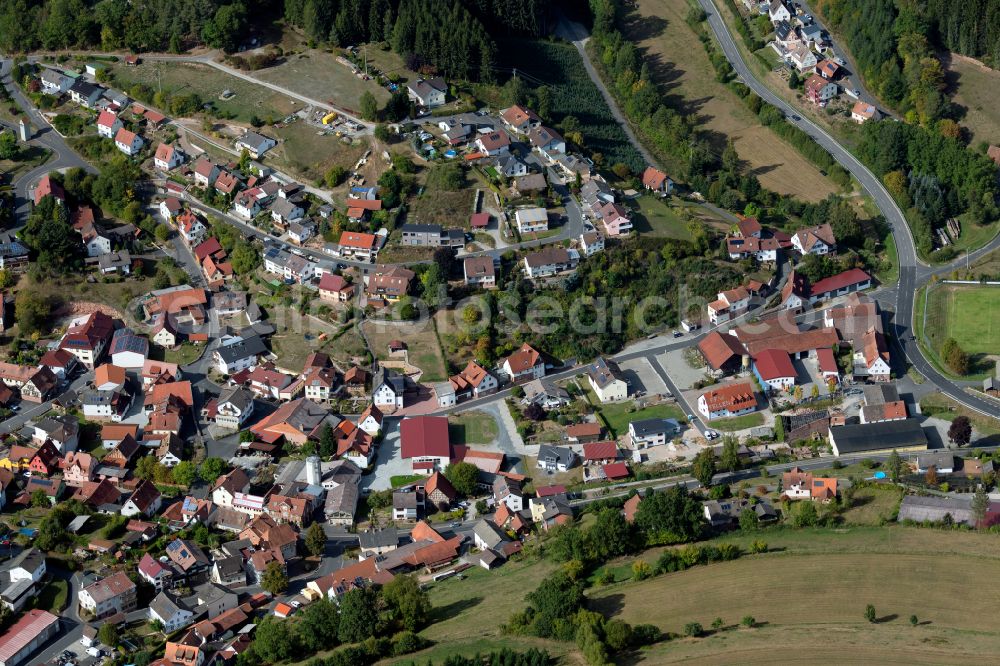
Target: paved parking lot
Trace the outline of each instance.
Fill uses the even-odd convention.
[[[629,383],[632,395],[641,390],[647,396],[652,395],[663,394],[667,392],[667,387],[645,357],[622,362],[619,366]]]
[[[375,471],[362,477],[361,485],[363,492],[391,489],[391,477],[412,474],[412,468],[409,460],[404,460],[401,456],[401,450],[399,432],[399,418],[386,418],[384,425],[384,436],[378,447]]]
[[[670,378],[673,383],[682,391],[690,388],[698,381],[704,378],[706,373],[706,368],[693,368],[684,357],[684,350],[680,349],[660,354],[655,357],[657,361]]]

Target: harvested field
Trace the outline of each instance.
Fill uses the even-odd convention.
[[[703,129],[709,132],[711,141],[721,155],[728,138],[733,140],[738,153],[763,186],[782,194],[792,195],[807,201],[819,201],[838,189],[807,159],[761,124],[737,96],[717,81],[708,56],[693,30],[684,21],[690,6],[686,0],[637,0],[635,11],[626,16],[626,35],[636,42],[650,61],[652,74],[666,94],[668,104],[686,113],[695,115]]]
[[[1000,72],[987,67],[977,60],[957,54],[943,54],[943,61],[947,69],[946,76],[952,95],[952,101],[964,109],[966,114],[959,121],[961,125],[968,128],[972,135],[970,144],[974,146],[979,142],[984,141],[995,144],[1000,142],[1000,107],[997,103],[997,92],[1000,88]]]
[[[699,622],[706,628],[719,616],[725,628],[698,639],[687,638],[662,644],[643,654],[639,663],[773,663],[789,653],[827,654],[840,663],[962,663],[1000,647],[1000,635],[990,617],[967,613],[968,606],[987,602],[992,591],[974,581],[988,579],[1000,573],[992,535],[968,533],[954,539],[956,532],[894,527],[830,530],[773,530],[754,535],[780,551],[663,575],[646,581],[612,586],[591,593],[598,609],[631,622],[652,622],[665,631],[681,633],[688,622]],[[926,577],[933,575],[948,593],[928,594]],[[754,629],[736,628],[746,614],[764,625]],[[872,625],[863,618],[866,604],[875,605],[878,621]],[[749,536],[726,539],[746,546]],[[910,626],[910,615],[917,615],[919,626]]]
[[[365,91],[372,92],[381,106],[389,99],[390,93],[372,80],[366,81],[352,73],[350,68],[338,62],[336,54],[316,49],[311,49],[286,57],[279,65],[253,72],[252,75],[270,83],[279,85],[304,96],[323,101],[329,100],[335,107],[353,110],[359,109],[359,99]]]

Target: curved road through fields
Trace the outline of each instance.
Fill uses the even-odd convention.
[[[970,395],[959,385],[939,373],[923,355],[911,333],[915,293],[933,274],[948,271],[950,267],[933,270],[918,258],[912,234],[902,212],[877,177],[852,154],[823,129],[799,115],[796,109],[775,94],[756,78],[744,61],[725,22],[712,0],[698,0],[707,15],[707,20],[725,55],[741,80],[761,98],[783,111],[790,122],[806,132],[858,180],[872,198],[889,225],[896,241],[900,271],[899,281],[895,288],[894,344],[918,371],[947,395],[968,408],[987,416],[996,418],[1000,408],[997,403],[987,398]],[[995,238],[992,242],[977,252],[977,256],[1000,246],[1000,238]]]

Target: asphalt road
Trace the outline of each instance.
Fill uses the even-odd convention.
[[[13,60],[3,59],[0,63],[0,81],[16,103],[31,122],[33,134],[29,144],[46,149],[52,153],[48,162],[18,177],[12,184],[16,199],[16,215],[18,219],[26,219],[29,210],[34,185],[42,176],[49,172],[73,168],[80,168],[92,173],[98,173],[97,169],[87,162],[70,148],[59,134],[49,126],[42,115],[31,103],[12,80]]]
[[[858,99],[878,107],[882,113],[894,115],[891,111],[881,106],[879,101],[865,86],[858,68],[850,52],[842,47],[822,19],[821,15],[817,12],[804,0],[796,0],[796,4],[801,4],[800,14],[808,14],[812,17],[813,23],[822,29],[828,36],[831,43],[830,48],[836,57],[841,59],[844,63],[844,69],[848,74],[847,80],[840,81],[846,89],[857,90],[860,94]]]
[[[895,315],[892,322],[893,344],[914,367],[945,394],[967,407],[984,415],[996,417],[998,412],[996,402],[966,393],[963,388],[941,375],[924,357],[912,336],[912,322],[915,291],[938,270],[932,269],[918,258],[912,234],[902,212],[877,177],[864,165],[824,130],[799,114],[797,110],[775,94],[755,77],[744,61],[725,22],[718,12],[713,0],[698,0],[708,16],[708,22],[725,55],[742,81],[764,100],[783,111],[789,122],[803,130],[832,155],[834,159],[852,174],[872,198],[889,225],[895,238],[900,266],[900,277],[896,290]],[[1000,245],[1000,238],[995,238],[988,246],[977,253],[985,252]]]

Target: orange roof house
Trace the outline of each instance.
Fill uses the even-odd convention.
[[[125,369],[106,362],[95,370],[94,386],[100,389],[101,387],[113,385],[117,387],[124,386],[126,379],[126,373]]]
[[[645,188],[654,191],[668,192],[670,188],[670,180],[666,174],[652,166],[648,166],[645,170],[642,176],[642,183]]]
[[[699,411],[708,418],[727,417],[754,411],[757,407],[757,399],[752,385],[746,382],[740,382],[712,389],[702,394],[698,400]]]

